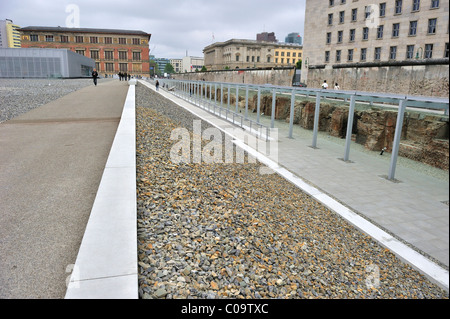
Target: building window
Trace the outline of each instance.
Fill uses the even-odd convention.
[[[413,45],[407,45],[406,54],[406,59],[413,59],[414,57],[414,52],[415,46]]]
[[[433,50],[433,44],[426,44],[425,47],[425,57],[426,59],[430,59],[432,58]]]
[[[127,63],[119,63],[119,70],[122,72],[127,72],[128,70]]]
[[[284,58],[281,58],[281,64],[284,64]]]
[[[380,17],[385,17],[386,13],[386,3],[380,3],[379,8],[379,13]]]
[[[369,29],[368,27],[364,27],[363,30],[363,40],[368,40],[369,34]]]
[[[357,10],[359,9],[355,8],[353,9],[352,10],[352,14],[351,21],[353,22],[357,21]]]
[[[236,62],[239,62],[239,55],[236,55]]]
[[[365,9],[365,19],[369,19],[370,15],[371,17],[371,13],[372,11],[371,6],[366,6]]]
[[[326,44],[330,44],[331,42],[332,37],[332,33],[330,32],[328,32],[326,36]]]
[[[112,44],[112,37],[106,37],[104,38],[105,44]]]
[[[246,56],[246,62],[250,62],[250,56]]]
[[[385,26],[382,25],[378,26],[377,31],[377,39],[382,39],[383,37],[384,27]]]
[[[38,42],[39,40],[38,35],[30,35],[30,41],[33,42]]]
[[[348,52],[348,61],[351,62],[353,61],[353,54],[354,50],[353,49],[349,49]]]
[[[132,43],[133,41],[133,45],[140,45],[140,39],[138,38],[133,38]]]
[[[329,0],[329,6],[333,6],[334,4],[334,0]]]
[[[127,44],[126,39],[127,38],[119,38],[119,44]]]
[[[336,53],[336,62],[340,62],[341,60],[341,50],[337,50]]]
[[[54,38],[53,35],[46,35],[45,37],[45,41],[48,42],[54,42]]]
[[[105,63],[106,71],[109,72],[113,72],[114,70],[114,64],[112,63]]]
[[[114,59],[114,55],[113,51],[105,51],[104,54],[105,56],[105,60],[112,60]]]
[[[417,32],[417,21],[410,21],[409,34],[408,32],[409,36],[415,36]]]
[[[362,48],[361,51],[361,61],[366,61],[367,57],[367,48]]]
[[[119,51],[119,59],[122,60],[127,60],[127,51]]]
[[[401,14],[402,12],[402,0],[396,0],[395,3],[395,14]]]
[[[431,8],[439,8],[439,0],[432,0],[431,3]]]
[[[374,59],[376,60],[380,60],[381,58],[381,47],[376,47],[375,50],[374,55]]]
[[[256,57],[252,56],[252,62],[255,62],[255,58]]]
[[[398,23],[397,23],[393,24],[392,38],[393,37],[398,37],[399,35],[400,28],[400,24]]]
[[[74,51],[78,54],[79,54],[84,56],[85,54],[85,50],[78,50]]]
[[[333,14],[328,14],[328,25],[332,25],[333,23]]]
[[[133,52],[133,61],[141,61],[141,52]]]
[[[67,36],[61,35],[60,38],[60,42],[64,43],[68,43],[69,41],[69,37]]]
[[[437,19],[435,18],[431,19],[429,19],[428,24],[428,34],[436,34],[436,31]]]
[[[444,58],[449,58],[449,44],[448,41],[445,45]]]
[[[97,44],[98,42],[98,37],[90,37],[90,43]]]
[[[78,43],[83,43],[84,41],[83,40],[83,36],[75,36],[75,42]]]
[[[99,51],[95,51],[97,50],[93,51],[90,51],[91,57],[93,59],[99,59]]]
[[[349,33],[349,40],[350,42],[354,42],[355,40],[355,34],[356,30],[355,29],[351,29]]]
[[[340,11],[339,14],[339,23],[344,23],[345,17],[345,11]]]
[[[343,31],[338,31],[338,36],[337,43],[342,43],[343,39]]]
[[[412,9],[413,12],[421,10],[420,9],[420,0],[413,0],[413,4]]]
[[[271,56],[267,57],[267,63],[270,63],[271,61],[271,57],[269,57]]]
[[[325,51],[325,61],[327,64],[330,60],[330,51]]]
[[[388,57],[392,60],[395,60],[396,58],[397,50],[397,46],[391,46],[390,49],[390,57]]]

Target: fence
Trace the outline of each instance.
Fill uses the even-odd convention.
[[[320,102],[322,98],[328,98],[339,99],[349,103],[349,111],[343,161],[350,162],[350,149],[356,102],[365,102],[371,105],[375,103],[383,103],[391,105],[398,105],[398,113],[390,165],[388,175],[388,180],[394,180],[405,112],[407,107],[425,110],[442,110],[448,117],[449,113],[449,99],[394,94],[336,90],[332,90],[301,88],[267,85],[258,85],[196,81],[188,81],[165,79],[161,79],[160,83],[164,88],[189,102],[214,112],[218,109],[220,117],[222,110],[226,113],[225,117],[228,121],[228,114],[232,114],[232,122],[244,128],[248,122],[251,131],[253,126],[259,127],[258,133],[261,138],[264,128],[266,132],[266,141],[269,137],[269,128],[260,123],[261,110],[260,106],[262,93],[269,91],[272,95],[271,129],[275,127],[276,96],[280,94],[290,94],[291,100],[289,119],[289,138],[293,138],[294,112],[296,96],[315,97],[316,101],[315,107],[312,148],[317,148],[317,141],[319,126]],[[248,119],[249,91],[257,92],[257,98],[256,121]],[[245,114],[241,115],[238,108],[240,91],[245,89]],[[231,110],[230,97],[234,91],[236,102],[234,111]],[[227,102],[224,108],[224,89],[227,89]],[[220,89],[220,101],[216,98]],[[212,94],[213,87],[215,92],[213,101]],[[236,123],[236,116],[241,120]]]

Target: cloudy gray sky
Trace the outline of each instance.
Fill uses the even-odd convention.
[[[303,37],[305,0],[183,0],[130,0],[24,0],[6,1],[0,0],[0,19],[10,19],[21,27],[30,26],[70,26],[78,21],[81,28],[96,28],[140,30],[152,34],[150,45],[151,53],[157,57],[174,58],[180,58],[186,55],[186,50],[190,56],[203,56],[203,48],[214,42],[226,41],[233,38],[240,39],[256,39],[256,34],[263,32],[274,32],[279,41],[283,41],[287,34],[293,32],[299,32]],[[75,21],[75,10],[69,10],[72,3],[79,9],[79,19]]]

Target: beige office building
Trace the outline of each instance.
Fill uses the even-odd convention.
[[[294,67],[297,62],[302,56],[302,45],[279,43],[264,41],[236,39],[232,39],[225,42],[218,42],[205,47],[203,51],[204,53],[205,66],[208,71],[216,70],[233,69],[261,68],[280,67]]]
[[[327,70],[350,67],[361,67],[404,66],[418,64],[429,65],[432,60],[435,65],[437,60],[445,61],[449,56],[449,0],[306,0],[305,27],[303,50],[303,61],[302,80],[308,82],[311,77],[312,70]],[[312,83],[308,83],[309,87],[319,85],[316,79]]]

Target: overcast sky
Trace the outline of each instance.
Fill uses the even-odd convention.
[[[150,47],[151,53],[159,58],[181,58],[186,55],[203,57],[203,48],[215,42],[220,42],[232,39],[251,39],[256,40],[256,34],[263,32],[274,32],[278,40],[283,42],[288,33],[299,32],[303,38],[305,0],[168,0],[164,1],[148,0],[30,0],[18,0],[12,1],[0,0],[0,19],[11,19],[16,24],[22,27],[31,26],[53,26],[70,27],[79,21],[79,28],[95,28],[140,30],[151,34]],[[73,3],[79,10],[79,19],[76,19],[76,10],[70,9]]]

